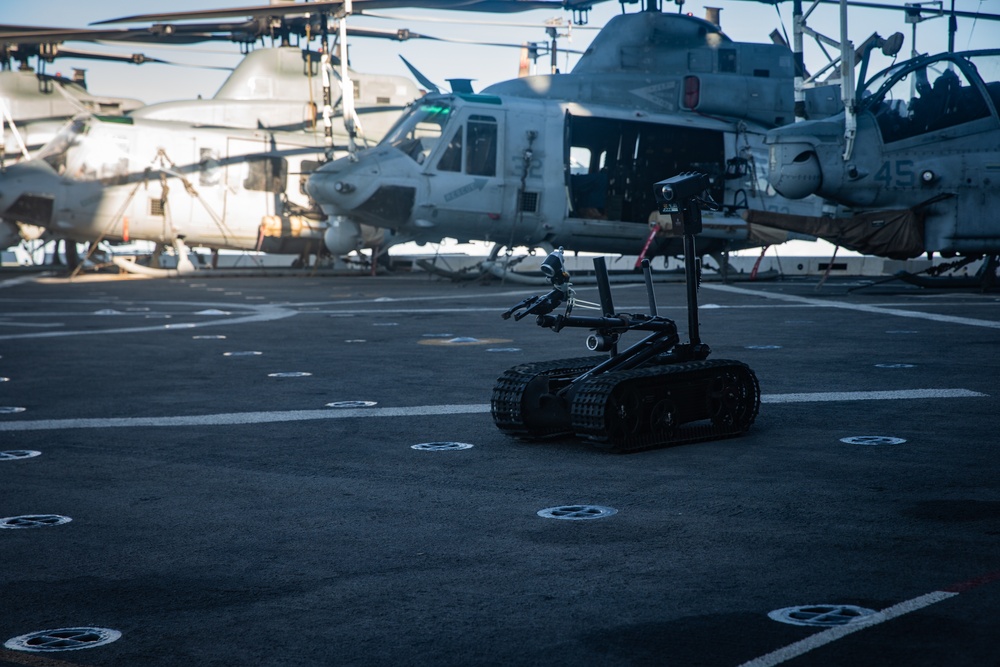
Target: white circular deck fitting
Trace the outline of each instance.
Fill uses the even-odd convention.
[[[568,520],[586,520],[604,518],[616,514],[618,510],[610,507],[591,505],[567,505],[543,509],[537,512],[538,517]]]
[[[5,377],[0,377],[0,382],[8,382],[9,380],[9,378]]]
[[[473,448],[474,445],[466,443],[456,442],[443,442],[432,442],[416,444],[411,446],[411,449],[423,451],[448,451],[463,450]]]
[[[338,408],[351,408],[372,407],[378,404],[377,402],[371,401],[356,400],[354,401],[342,401],[327,403],[325,407]]]
[[[95,313],[92,314],[105,316],[108,315],[119,315],[123,314],[122,312],[114,309],[102,309],[93,312]]]
[[[269,373],[267,377],[280,378],[288,378],[305,377],[313,375],[309,372],[276,372],[274,373]]]
[[[31,450],[7,450],[5,451],[0,451],[0,461],[11,460],[18,460],[36,457],[41,455],[41,451]]]
[[[101,646],[115,641],[121,637],[121,632],[113,629],[90,627],[73,627],[38,631],[15,637],[6,641],[4,645],[7,649],[31,652],[55,652],[77,650]]]
[[[234,352],[227,352],[223,353],[223,356],[232,357],[255,356],[259,356],[263,354],[261,351],[236,351]]]
[[[0,518],[0,529],[23,529],[61,525],[73,521],[69,516],[51,515],[22,515],[11,517]]]
[[[745,349],[752,350],[771,350],[780,349],[783,347],[780,345],[750,345],[745,347]]]
[[[23,407],[5,406],[0,406],[0,414],[13,414],[23,412],[27,409]]]
[[[879,615],[877,611],[852,605],[805,605],[785,608],[769,612],[768,616],[773,620],[787,624],[818,627],[830,627],[849,624],[865,620],[872,620]]]
[[[521,348],[512,347],[510,348],[490,348],[485,351],[488,352],[503,353],[508,352],[517,352],[521,351]]]
[[[901,363],[880,363],[875,365],[876,368],[889,369],[907,369],[917,367],[913,364]]]
[[[195,340],[221,340],[226,339],[226,335],[195,335],[191,337]]]
[[[870,446],[889,445],[903,444],[907,441],[901,438],[886,436],[853,436],[839,439],[842,443]]]

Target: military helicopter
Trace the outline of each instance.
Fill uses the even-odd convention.
[[[930,277],[902,272],[896,276],[923,286],[993,285],[1000,254],[1000,119],[1000,49],[919,55],[894,65],[864,81],[868,52],[863,53],[858,90],[843,112],[828,118],[801,122],[769,132],[766,139],[770,152],[770,182],[777,191],[792,199],[819,196],[828,203],[824,216],[800,217],[772,211],[750,211],[747,219],[816,236],[857,252],[897,259],[914,258],[924,254],[959,259],[926,270]],[[964,278],[946,274],[985,257],[978,275]],[[975,19],[998,20],[1000,16],[974,13]],[[954,44],[953,27],[949,42]]]
[[[214,11],[211,15],[251,14],[246,24],[155,25],[123,32],[140,41],[153,41],[158,34],[189,42],[237,37],[247,43],[265,34],[278,34],[283,46],[249,52],[213,99],[166,103],[137,110],[121,122],[102,115],[76,121],[29,166],[14,165],[0,181],[0,214],[10,237],[15,223],[23,230],[30,225],[45,225],[51,233],[82,241],[141,239],[175,245],[182,256],[187,245],[288,253],[322,252],[337,255],[384,244],[384,231],[328,221],[302,192],[299,177],[346,147],[351,149],[363,118],[366,136],[378,139],[405,104],[420,95],[410,79],[381,75],[358,76],[324,44],[318,52],[291,46],[288,37],[326,36],[330,16],[327,10],[343,6],[330,2]],[[148,186],[159,177],[162,194],[151,194],[149,206],[135,203],[135,182]],[[402,40],[431,37],[406,31],[351,31],[356,34]],[[48,39],[87,38],[92,34],[82,30],[44,31]],[[352,120],[342,132],[332,121],[336,105]],[[150,15],[158,20],[192,18],[190,14]],[[323,123],[319,131],[316,99],[323,101]],[[80,197],[91,205],[73,208],[71,202]],[[170,166],[150,176],[150,164]],[[155,137],[154,146],[171,148],[157,152],[146,138]],[[192,174],[197,173],[200,188],[193,188]],[[335,101],[331,90],[340,90],[341,101]],[[139,20],[149,17],[128,17],[114,22]],[[171,210],[174,224],[164,221]],[[166,208],[167,192],[174,203]],[[176,214],[188,216],[181,225]],[[265,175],[253,178],[255,168]],[[104,36],[106,28],[92,31]]]
[[[357,160],[339,160],[322,166],[308,181],[307,191],[332,217],[391,229],[394,239],[432,242],[444,238],[493,241],[497,246],[563,247],[567,250],[654,256],[680,253],[682,229],[660,213],[648,185],[667,175],[692,170],[710,175],[712,197],[721,204],[720,212],[706,214],[697,250],[704,254],[786,240],[786,233],[742,220],[739,213],[748,208],[814,216],[821,212],[819,199],[789,200],[767,187],[766,131],[793,121],[793,67],[788,47],[734,42],[712,21],[660,11],[659,4],[650,1],[641,12],[618,15],[608,22],[570,73],[531,76],[496,84],[477,94],[430,95],[414,103],[377,147],[359,155]],[[833,114],[839,109],[839,92],[816,88],[804,101],[814,116]]]
[[[54,29],[41,27],[0,25],[0,111],[3,115],[3,159],[12,160],[38,149],[56,133],[69,118],[81,112],[90,112],[107,115],[120,115],[144,105],[139,99],[95,95],[88,90],[85,70],[75,67],[72,77],[46,73],[46,66],[62,58],[108,61],[130,64],[156,63],[176,64],[140,53],[123,54],[66,47]],[[87,41],[112,40],[122,35],[122,31],[92,31]],[[59,31],[66,35],[72,34],[74,39],[82,40],[81,31]]]

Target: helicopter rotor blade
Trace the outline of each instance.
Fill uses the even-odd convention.
[[[429,79],[404,57],[400,55],[400,59],[413,75],[416,80],[429,91],[435,93],[440,93],[440,88]]]
[[[566,21],[558,17],[539,23],[515,22],[499,22],[475,20],[450,19],[435,17],[425,17],[394,15],[375,12],[361,11],[360,16],[397,21],[438,23],[468,25],[478,25],[502,27],[547,28],[572,28],[572,30],[599,30],[602,28],[595,26],[572,26]]]
[[[107,52],[98,52],[61,48],[57,52],[57,57],[128,63],[139,65],[146,64],[158,64],[188,68],[231,71],[233,67],[216,66],[176,62],[148,56],[142,53],[124,54],[118,54]]]
[[[90,25],[102,25],[133,22],[191,20],[253,16],[258,17],[279,17],[325,13],[339,13],[344,7],[343,0],[320,0],[315,2],[241,7],[225,9],[140,14],[95,22]],[[429,9],[499,13],[509,13],[542,9],[588,9],[594,4],[605,0],[424,0],[420,4],[421,9]],[[354,13],[361,12],[366,8],[379,9],[393,9],[413,6],[413,0],[354,0]]]

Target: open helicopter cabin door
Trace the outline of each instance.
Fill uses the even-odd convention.
[[[570,217],[646,224],[659,208],[649,185],[668,175],[694,170],[714,177],[713,196],[722,202],[723,178],[725,168],[724,137],[722,131],[657,123],[567,114],[567,170]]]

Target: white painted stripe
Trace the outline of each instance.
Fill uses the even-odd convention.
[[[814,306],[845,309],[882,315],[890,315],[908,318],[928,320],[938,322],[1000,329],[1000,321],[985,320],[898,309],[866,304],[857,304],[839,301],[813,299],[806,297],[755,290],[725,285],[718,285],[702,284],[701,288],[712,290]]]
[[[261,306],[254,309],[252,313],[247,315],[224,319],[218,319],[200,322],[174,322],[158,325],[114,328],[89,330],[36,332],[25,334],[12,334],[0,335],[0,341],[23,339],[31,339],[78,336],[83,335],[100,335],[122,333],[131,333],[200,328],[223,325],[228,326],[241,324],[272,321],[297,315],[298,311],[276,306]],[[140,316],[148,313],[139,313]]]
[[[51,272],[43,272],[43,273],[15,278],[7,279],[0,282],[0,289],[4,288],[13,287],[21,284],[35,281],[40,278],[55,275]]]
[[[321,410],[302,410],[275,412],[255,412],[165,417],[117,418],[100,419],[96,418],[44,420],[13,422],[0,422],[0,431],[14,431],[70,429],[192,426],[238,425],[330,419],[369,417],[402,417],[485,413],[490,411],[490,404],[471,404],[467,405],[452,405],[344,409],[332,408]]]
[[[874,626],[958,595],[957,592],[936,591],[903,602],[883,610],[876,614],[845,625],[833,627],[765,655],[744,663],[739,667],[773,667],[851,634]]]
[[[490,404],[452,405],[340,409],[282,411],[278,412],[254,412],[183,416],[122,418],[90,418],[0,422],[0,431],[58,430],[67,429],[237,425],[329,419],[387,417],[405,417],[462,414],[482,414],[490,411]],[[859,392],[829,392],[762,395],[761,403],[778,403],[940,398],[962,398],[988,396],[968,389],[920,389],[914,390]]]
[[[761,403],[827,402],[840,401],[925,399],[930,398],[956,398],[979,397],[988,396],[985,394],[965,389],[916,389],[914,390],[843,392],[792,393],[761,395]]]

